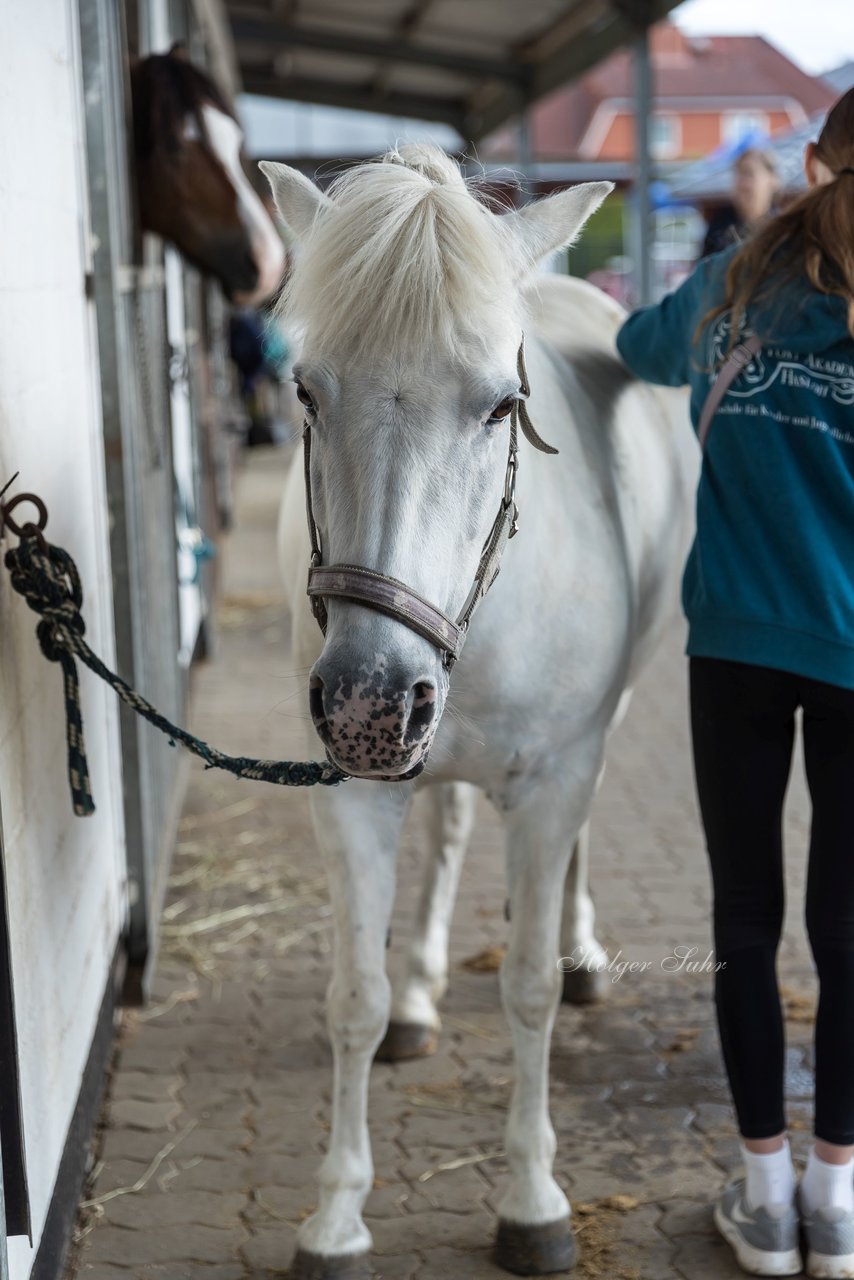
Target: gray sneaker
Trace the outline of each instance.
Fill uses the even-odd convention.
[[[802,1258],[798,1243],[799,1221],[794,1203],[777,1214],[762,1208],[750,1209],[745,1196],[745,1179],[741,1178],[729,1185],[723,1192],[715,1206],[714,1219],[716,1227],[731,1246],[742,1269],[751,1274],[763,1276],[786,1276],[799,1274],[802,1269]]]
[[[807,1275],[825,1280],[845,1280],[854,1276],[854,1212],[837,1209],[818,1210],[810,1215],[801,1205],[801,1223],[805,1233],[808,1250],[806,1269]]]

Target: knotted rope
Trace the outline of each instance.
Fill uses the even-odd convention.
[[[17,547],[7,550],[4,563],[10,571],[12,586],[41,618],[35,631],[43,654],[50,661],[60,663],[63,672],[69,781],[75,815],[84,816],[95,812],[86,755],[76,658],[107,683],[130,708],[167,736],[172,747],[179,742],[211,768],[223,769],[237,776],[286,786],[335,785],[349,777],[330,763],[274,761],[228,756],[171,722],[101,661],[84,639],[85,627],[81,612],[84,595],[75,562],[66,551],[47,542],[38,526],[30,524],[15,529],[21,539]]]

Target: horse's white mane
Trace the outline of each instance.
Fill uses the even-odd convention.
[[[496,322],[512,322],[519,304],[516,277],[520,251],[497,216],[488,210],[467,187],[458,165],[436,146],[411,143],[344,172],[328,191],[332,204],[321,209],[300,245],[294,269],[282,299],[281,311],[300,328],[311,351],[370,356],[389,351],[453,351],[494,342]]]

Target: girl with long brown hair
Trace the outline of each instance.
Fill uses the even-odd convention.
[[[852,90],[836,104],[805,158],[808,192],[741,245],[703,261],[676,293],[630,317],[617,338],[622,358],[638,377],[668,385],[690,384],[693,422],[699,424],[704,403],[723,368],[697,492],[697,530],[683,578],[682,601],[687,616],[691,721],[696,785],[711,869],[716,960],[715,997],[720,1039],[739,1127],[745,1174],[724,1190],[715,1207],[715,1221],[746,1271],[759,1275],[794,1275],[801,1269],[800,1227],[806,1238],[808,1275],[815,1277],[854,1277],[854,97]],[[799,706],[812,811],[805,917],[820,990],[815,1036],[815,1141],[799,1188],[786,1137],[783,1020],[775,965],[784,914],[782,815]]]

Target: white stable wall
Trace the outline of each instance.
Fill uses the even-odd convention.
[[[111,582],[94,316],[83,289],[89,254],[78,28],[75,0],[0,0],[0,49],[6,51],[0,83],[0,487],[18,469],[18,488],[36,490],[49,505],[49,538],[70,551],[82,574],[88,640],[109,664],[113,658]],[[87,747],[97,812],[90,818],[73,817],[67,784],[61,673],[41,656],[34,636],[35,616],[10,589],[5,570],[0,567],[0,799],[9,901],[27,1159],[36,1249],[125,913],[125,866],[117,706],[115,697],[82,667],[81,678]],[[27,1280],[35,1253],[24,1238],[9,1241],[10,1280]]]

